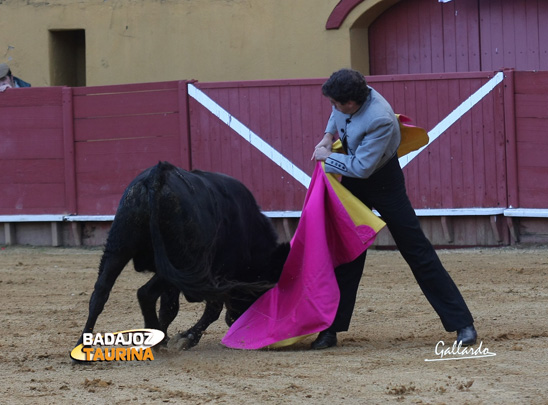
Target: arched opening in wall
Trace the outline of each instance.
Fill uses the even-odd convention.
[[[50,84],[53,86],[62,86],[79,87],[86,86],[86,61],[85,57],[86,51],[85,29],[76,29],[72,30],[49,30],[50,70]]]
[[[354,22],[350,28],[350,44],[351,64],[353,68],[366,75],[371,75],[370,50],[370,45],[369,32],[371,24],[383,13],[402,0],[387,0],[378,2],[374,5],[363,12]]]

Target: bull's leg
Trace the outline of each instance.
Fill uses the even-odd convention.
[[[101,260],[99,271],[99,275],[94,287],[94,290],[90,299],[89,306],[89,314],[83,332],[84,333],[92,333],[98,317],[104,309],[104,306],[108,299],[113,286],[117,278],[130,259],[130,255],[115,254],[105,251]],[[83,341],[83,334],[82,334],[78,342],[80,345]]]
[[[159,312],[159,317],[160,327],[163,332],[167,334],[167,330],[169,326],[173,321],[177,315],[179,311],[179,298],[180,294],[179,290],[172,286],[170,286],[161,294],[161,302]]]
[[[197,323],[185,332],[177,334],[174,338],[176,341],[175,346],[180,350],[187,350],[197,345],[201,338],[204,331],[208,328],[210,324],[216,321],[219,317],[223,307],[223,301],[207,301],[203,315]]]
[[[167,334],[167,330],[169,326],[178,313],[179,305],[179,291],[173,287],[156,275],[154,275],[149,281],[138,290],[137,295],[138,299],[144,319],[145,328],[159,329],[165,333],[166,337],[162,343],[166,344],[168,339]],[[156,313],[156,302],[161,295],[161,301],[159,313],[159,319]]]
[[[231,298],[225,302],[226,308],[225,322],[230,328],[234,322],[253,304],[258,297],[254,296],[244,298],[243,297],[237,298]]]
[[[149,328],[162,330],[164,333],[167,331],[161,329],[160,322],[156,313],[156,302],[166,287],[165,282],[155,274],[147,283],[138,289],[137,294],[138,300],[144,320],[144,327]]]

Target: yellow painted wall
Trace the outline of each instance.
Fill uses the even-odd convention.
[[[14,74],[36,86],[51,86],[50,53],[50,30],[84,29],[86,38],[86,82],[87,86],[192,79],[203,81],[226,81],[324,77],[341,67],[355,67],[366,73],[368,68],[367,45],[367,25],[371,17],[364,17],[368,10],[374,10],[375,16],[395,0],[366,0],[355,8],[339,30],[325,30],[326,21],[339,0],[49,0],[2,0],[0,4],[0,61],[10,65]]]

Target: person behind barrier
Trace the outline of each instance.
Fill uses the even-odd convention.
[[[12,75],[11,70],[7,64],[3,63],[0,66],[0,92],[2,92],[9,88],[14,88],[31,87],[30,84]]]
[[[457,331],[457,339],[464,347],[475,344],[477,337],[473,318],[459,290],[442,264],[433,247],[422,231],[417,217],[407,195],[403,174],[397,155],[401,137],[398,120],[391,106],[379,93],[369,86],[361,73],[350,69],[342,69],[332,74],[322,87],[322,94],[331,101],[332,109],[323,138],[315,147],[311,160],[324,161],[326,172],[342,175],[342,184],[368,207],[377,210],[385,222],[401,254],[410,267],[422,291],[439,316],[446,331]],[[358,288],[363,272],[367,251],[354,261],[338,267],[335,271],[341,295],[339,306],[332,326],[320,333],[312,345],[312,349],[323,349],[337,345],[337,332],[348,331],[355,304]],[[337,136],[341,140],[345,153],[333,153],[332,144]]]

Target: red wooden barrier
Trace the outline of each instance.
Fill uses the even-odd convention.
[[[62,87],[51,88],[9,89],[0,95],[0,215],[41,214],[61,214],[66,213],[67,202],[65,192],[65,178],[62,95]]]
[[[41,214],[113,215],[124,188],[139,172],[163,159],[188,169],[194,168],[224,172],[240,179],[253,191],[264,211],[300,210],[305,192],[304,187],[255,150],[187,94],[187,81],[81,88],[39,88],[8,90],[0,96],[0,215]],[[545,157],[548,147],[545,134],[548,72],[530,73],[516,71],[516,158],[506,159],[508,116],[511,110],[504,110],[511,95],[500,85],[406,167],[407,187],[415,208],[432,208],[507,207],[507,171],[507,163],[516,164],[520,205],[527,208],[548,208],[548,196],[544,182],[548,170]],[[313,148],[322,135],[330,109],[329,103],[320,94],[322,79],[225,83],[197,83],[199,88],[307,173],[311,173],[313,166],[309,159]],[[410,116],[417,125],[430,129],[491,77],[491,72],[455,74],[369,77],[369,82],[391,102],[396,112]]]
[[[519,190],[519,206],[530,208],[548,208],[548,72],[515,72],[515,91],[516,109],[515,113],[517,138],[517,167]]]
[[[161,160],[169,161],[178,166],[189,168],[188,143],[188,133],[181,126],[182,114],[186,120],[187,95],[185,82],[164,82],[133,85],[96,87],[74,89],[74,132],[76,161],[77,213],[87,215],[97,215],[114,214],[123,191],[137,174]]]

